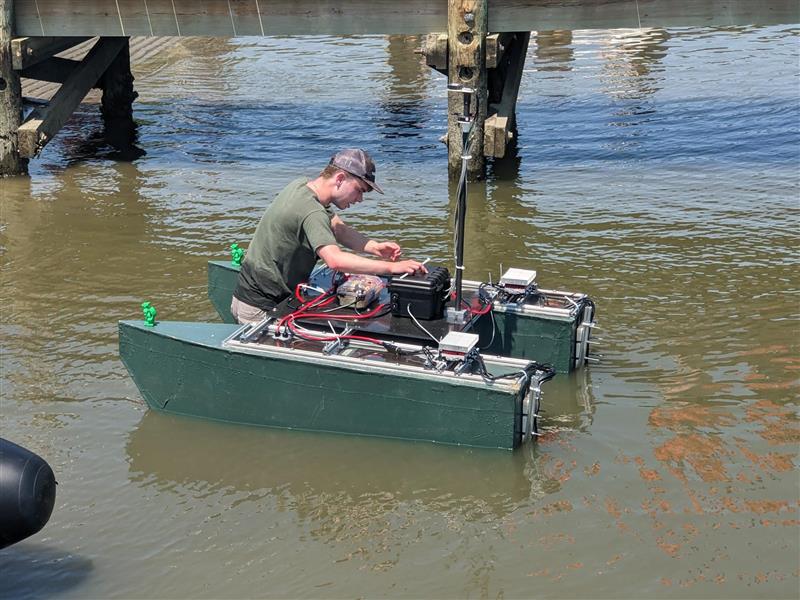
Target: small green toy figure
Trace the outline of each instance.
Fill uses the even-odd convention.
[[[157,311],[155,307],[151,305],[151,303],[145,300],[141,305],[143,311],[145,326],[149,327],[153,327],[156,323],[156,319]]]
[[[230,247],[232,260],[232,264],[236,266],[240,266],[244,256],[245,252],[242,248],[239,247],[237,243],[233,243]]]

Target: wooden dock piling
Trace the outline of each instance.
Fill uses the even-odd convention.
[[[13,37],[14,15],[14,2],[4,0],[0,5],[0,177],[6,176],[27,174],[27,160],[19,154],[17,131],[22,121],[22,104],[20,80],[19,74],[14,70],[11,46]]]
[[[448,79],[451,84],[455,83],[474,89],[471,105],[471,111],[474,118],[468,151],[472,157],[467,164],[468,177],[473,180],[482,178],[485,171],[485,163],[483,151],[484,125],[487,107],[487,78],[485,58],[488,12],[488,0],[448,0],[448,67]],[[457,93],[450,93],[448,97],[448,165],[451,178],[458,177],[461,170],[462,146],[462,138],[461,127],[457,120],[463,109],[463,96]]]
[[[485,177],[485,157],[504,158],[515,131],[515,108],[531,32],[508,32],[488,34],[486,30],[487,0],[448,0],[450,11],[448,15],[448,34],[430,34],[424,41],[422,51],[429,67],[448,75],[449,83],[457,83],[475,90],[472,105],[474,123],[469,152],[472,156],[467,165],[468,179],[472,181]],[[448,131],[447,136],[449,173],[451,178],[457,178],[461,172],[462,139],[457,117],[462,112],[462,99],[460,94],[451,94],[448,100]]]

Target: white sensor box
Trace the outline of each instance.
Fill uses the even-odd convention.
[[[500,280],[500,284],[509,286],[525,288],[535,281],[537,273],[533,270],[528,270],[516,268],[509,268],[502,276]]]
[[[478,344],[479,336],[475,334],[451,331],[442,338],[439,342],[439,350],[446,353],[466,354]]]

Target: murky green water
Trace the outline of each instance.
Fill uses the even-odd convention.
[[[340,145],[361,145],[373,151],[386,197],[371,198],[343,216],[370,235],[400,240],[409,256],[449,261],[452,209],[446,176],[444,79],[420,64],[414,40],[381,37],[186,41],[151,63],[138,66],[140,144],[149,154],[134,163],[117,163],[99,140],[98,107],[85,106],[31,168],[31,179],[2,180],[1,435],[38,452],[52,464],[59,481],[57,505],[43,532],[0,553],[0,594],[4,597],[716,597],[798,597],[798,589],[798,313],[798,222],[800,215],[800,119],[797,29],[774,27],[534,34],[522,83],[517,157],[490,166],[487,182],[471,187],[466,277],[480,279],[504,266],[535,268],[542,286],[586,292],[598,303],[603,361],[576,375],[558,378],[545,388],[545,434],[536,445],[511,453],[229,426],[148,413],[117,356],[116,321],[137,316],[141,300],[152,300],[163,319],[216,320],[206,296],[206,260],[222,258],[231,241],[246,242],[271,196],[298,174],[312,175]]]

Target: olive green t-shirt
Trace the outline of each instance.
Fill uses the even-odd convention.
[[[248,247],[233,295],[243,302],[267,310],[294,292],[296,285],[307,280],[317,260],[316,248],[337,243],[331,225],[331,220],[334,214],[330,208],[322,206],[307,184],[306,178],[294,180],[282,190],[265,212]]]

